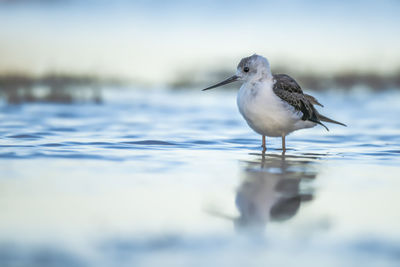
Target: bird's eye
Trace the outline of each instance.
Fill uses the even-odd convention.
[[[245,72],[249,72],[249,67],[244,67],[243,71]]]

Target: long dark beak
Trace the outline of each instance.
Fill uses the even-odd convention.
[[[237,81],[240,78],[236,75],[233,76],[223,81],[212,86],[206,88],[201,91],[203,91],[211,89],[227,84]]]

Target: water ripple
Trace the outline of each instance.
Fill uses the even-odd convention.
[[[122,142],[123,144],[140,145],[157,145],[168,146],[172,146],[176,145],[176,143],[164,141],[158,140],[144,140],[140,141],[132,141]]]
[[[9,138],[24,139],[38,139],[43,138],[39,135],[31,134],[19,134],[15,135],[7,136]]]

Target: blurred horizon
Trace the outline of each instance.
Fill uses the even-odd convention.
[[[0,75],[16,73],[32,76],[43,76],[49,73],[64,73],[114,78],[152,85],[172,84],[182,73],[209,73],[220,70],[234,72],[239,59],[254,53],[266,56],[270,61],[273,72],[282,69],[297,73],[328,76],[342,73],[373,74],[380,76],[397,75],[400,71],[400,42],[399,25],[400,1],[282,1],[278,3],[270,1],[237,2],[223,1],[134,1],[88,1],[84,3],[73,0],[4,1],[0,2],[0,37]]]

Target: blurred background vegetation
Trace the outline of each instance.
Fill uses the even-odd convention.
[[[296,79],[305,90],[322,90],[333,89],[350,90],[354,88],[377,91],[400,88],[400,40],[399,27],[400,1],[312,1],[224,1],[163,1],[49,0],[1,0],[0,5],[0,100],[7,103],[17,103],[43,101],[68,103],[79,101],[102,102],[102,89],[120,87],[143,88],[199,89],[232,75],[240,58],[256,53],[269,57],[273,73],[287,73]],[[238,84],[227,88],[237,88]]]

